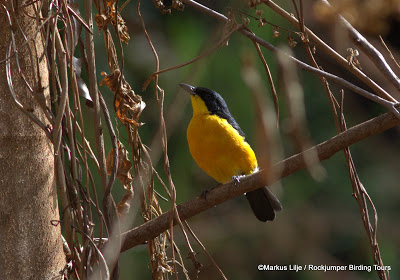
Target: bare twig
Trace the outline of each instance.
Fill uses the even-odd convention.
[[[101,120],[99,100],[97,81],[96,77],[95,58],[93,35],[89,31],[86,34],[86,46],[88,62],[88,72],[90,84],[89,85],[89,89],[94,105],[95,114],[94,127],[96,137],[97,157],[99,164],[100,168],[101,182],[103,190],[105,190],[107,185],[107,177],[105,161],[104,138],[103,139]],[[92,27],[93,23],[91,4],[91,0],[85,0],[85,19],[88,25]]]
[[[68,83],[67,62],[66,53],[63,45],[61,39],[59,32],[55,28],[55,43],[57,58],[59,63],[59,67],[61,76],[61,96],[54,125],[53,134],[53,141],[56,155],[59,151],[61,140],[62,131],[61,130],[62,119],[63,119],[68,96]]]
[[[49,130],[43,122],[36,117],[33,113],[29,111],[22,105],[18,99],[14,90],[13,81],[11,71],[11,62],[10,60],[6,60],[6,70],[7,80],[10,92],[17,107],[20,110],[26,115],[44,131],[49,139],[52,139],[51,135]],[[11,51],[13,45],[14,51],[14,52],[17,56],[17,52],[15,43],[14,34],[12,29],[12,25],[10,15],[7,9],[4,5],[2,5],[6,12],[9,21],[10,27],[11,36],[10,41],[8,47],[7,56],[11,58]],[[16,59],[18,60],[18,56]]]
[[[96,138],[97,157],[100,169],[101,185],[104,193],[107,189],[107,177],[103,131],[101,120],[99,94],[96,76],[96,72],[95,55],[93,34],[86,32],[86,50],[88,66],[89,83],[89,90],[94,106],[94,129]],[[119,225],[118,216],[115,215],[116,211],[115,203],[111,195],[104,196],[103,202],[103,210],[105,215],[105,219],[108,231],[111,236],[110,238],[115,241],[114,245],[121,242],[119,235]],[[92,3],[90,0],[84,0],[85,12],[85,20],[89,27],[93,28]],[[107,263],[109,264],[112,277],[117,277],[118,273],[118,269],[114,269],[118,264],[118,255],[114,255],[110,254],[111,259],[107,259]]]
[[[202,54],[191,60],[187,62],[167,68],[156,72],[151,75],[144,83],[142,87],[144,91],[152,80],[156,78],[160,74],[170,71],[175,70],[193,63],[194,62],[202,58],[207,56],[217,49],[219,47],[225,43],[234,32],[241,29],[244,25],[238,25],[235,27],[226,34],[212,47]]]
[[[273,98],[275,113],[276,121],[276,125],[278,128],[279,124],[279,104],[278,97],[272,77],[268,64],[263,55],[260,48],[259,44],[253,41],[255,47],[260,58],[262,62],[268,78],[269,83],[271,88]]]
[[[187,222],[188,221],[184,221],[184,223],[187,228],[192,236],[200,246],[212,263],[215,268],[217,269],[220,274],[223,280],[228,278],[226,277],[221,269],[212,257],[208,252],[204,245],[202,243],[199,239],[195,234]]]
[[[389,54],[391,59],[392,59],[398,68],[400,69],[400,65],[398,61],[397,61],[392,53],[386,44],[381,36],[379,34],[379,37],[381,41],[381,42]]]
[[[118,166],[118,148],[117,139],[111,120],[107,106],[105,101],[100,91],[99,93],[99,97],[100,105],[104,115],[106,124],[110,134],[113,150],[114,156],[114,160],[110,177],[108,181],[107,187],[105,193],[104,191],[104,196],[107,196],[111,194],[111,191],[116,177]]]
[[[365,230],[367,234],[372,255],[375,264],[383,267],[383,262],[380,255],[380,251],[377,239],[377,228],[378,218],[377,211],[372,200],[361,182],[359,178],[351,155],[350,148],[348,147],[344,149],[344,152],[349,171],[350,179],[352,184],[353,192],[353,196],[356,200],[358,204],[360,211],[361,217]],[[341,94],[340,113],[338,119],[340,126],[341,131],[347,131],[346,123],[343,112],[344,93],[342,89]],[[367,205],[367,201],[372,208],[373,214],[373,227],[371,224],[369,213]],[[386,275],[385,270],[377,270],[378,276],[383,280],[387,279]]]
[[[279,53],[278,57],[279,65],[281,69],[282,82],[283,92],[287,102],[289,123],[290,125],[289,132],[293,139],[299,150],[303,152],[311,146],[312,142],[310,138],[306,120],[306,113],[304,101],[304,92],[297,76],[296,70],[288,57]],[[325,173],[325,169],[319,164],[316,153],[311,151],[308,153],[304,153],[305,158],[304,158],[309,174],[316,180],[321,180],[321,179]],[[287,51],[290,52],[289,48]]]
[[[88,236],[80,229],[74,226],[72,227],[75,229],[87,238],[90,242],[93,248],[97,253],[102,264],[102,268],[105,272],[105,279],[110,279],[110,274],[108,266],[106,261],[103,255],[98,248],[92,239]]]

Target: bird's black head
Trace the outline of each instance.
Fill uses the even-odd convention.
[[[205,104],[208,110],[211,114],[217,114],[218,116],[218,112],[229,112],[227,105],[223,98],[215,91],[207,88],[201,87],[194,87],[187,84],[180,84],[181,87],[192,95],[194,96],[198,96]]]
[[[245,137],[243,132],[230,113],[226,103],[220,94],[210,89],[202,87],[194,87],[190,85],[181,83],[180,85],[185,91],[189,92],[192,96],[192,105],[194,114],[202,114],[208,112],[213,115],[216,115],[223,119],[226,119],[231,126],[237,130],[239,134]],[[199,102],[199,98],[204,102]]]
[[[203,100],[211,114],[217,114],[217,112],[224,111],[228,111],[228,108],[226,103],[219,93],[213,90],[207,88],[201,87],[196,87],[194,91],[194,94],[198,96]]]

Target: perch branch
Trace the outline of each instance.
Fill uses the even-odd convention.
[[[326,141],[315,146],[301,153],[295,155],[272,166],[276,177],[268,179],[270,184],[293,173],[306,167],[304,160],[304,154],[312,151],[317,153],[319,161],[326,160],[338,152],[353,144],[365,139],[373,135],[378,134],[395,126],[400,124],[399,118],[390,113],[386,113],[351,128]],[[177,206],[177,210],[182,221],[187,219],[219,204],[223,202],[245,193],[265,186],[265,180],[268,170],[264,170],[245,177],[241,181],[237,186],[232,182],[219,186],[210,190],[207,194],[207,199],[196,197]],[[154,219],[124,233],[122,238],[124,241],[121,251],[125,251],[154,238],[169,228],[170,224],[171,210]]]

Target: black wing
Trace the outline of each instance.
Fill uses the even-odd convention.
[[[235,120],[232,116],[229,111],[225,112],[225,110],[217,110],[214,112],[210,112],[214,114],[215,114],[220,117],[227,120],[230,125],[238,131],[240,135],[244,137],[246,142],[248,142],[246,137],[244,133],[241,129],[237,122]]]

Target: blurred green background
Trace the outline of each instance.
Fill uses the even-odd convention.
[[[261,223],[254,217],[245,198],[239,197],[216,207],[188,220],[192,228],[225,274],[230,279],[378,279],[376,272],[357,271],[331,272],[258,271],[258,264],[281,265],[373,265],[369,244],[361,219],[357,203],[352,196],[352,188],[344,156],[342,151],[321,164],[326,170],[326,175],[322,181],[316,181],[304,170],[285,178],[271,188],[281,200],[284,208],[273,222]],[[160,75],[159,85],[165,90],[165,118],[169,137],[168,148],[172,174],[177,191],[177,203],[184,202],[200,194],[202,190],[213,187],[217,184],[202,171],[191,158],[186,140],[186,129],[191,117],[191,108],[188,95],[178,87],[181,82],[214,89],[224,97],[232,113],[256,151],[255,137],[256,131],[254,109],[250,92],[241,76],[243,56],[253,57],[254,65],[262,76],[267,99],[271,101],[271,91],[263,68],[252,42],[240,34],[235,32],[229,41],[229,46],[218,49],[210,55],[186,67]],[[400,239],[400,226],[398,222],[400,211],[400,194],[398,183],[399,130],[396,128],[351,146],[351,151],[360,178],[375,204],[379,216],[378,229],[378,239],[384,264],[391,266],[391,279],[400,279],[399,257]],[[221,38],[224,26],[218,21],[187,6],[183,12],[174,10],[171,15],[161,15],[151,1],[142,1],[141,10],[147,29],[159,56],[161,69],[185,62],[208,50]],[[136,1],[131,1],[122,12],[131,38],[129,44],[123,44],[125,61],[125,77],[137,94],[141,95],[147,106],[140,119],[146,124],[139,130],[143,142],[151,148],[152,159],[160,175],[164,178],[160,140],[156,137],[159,126],[159,112],[154,93],[154,83],[150,84],[146,91],[142,92],[142,84],[155,70],[155,60],[141,28],[136,12]],[[318,78],[311,74],[298,71],[303,87],[308,128],[314,145],[326,140],[336,134],[333,118],[325,92]],[[151,279],[147,246],[141,245],[121,254],[121,280],[132,279]],[[346,90],[344,111],[349,127],[384,112],[379,106],[365,100]],[[279,133],[285,158],[297,153],[294,143],[285,130],[287,111],[279,81],[278,66],[272,53],[263,49],[264,55],[270,66],[278,91],[281,112]],[[317,34],[342,50],[351,46],[343,34],[343,40],[332,39],[333,27],[316,23],[310,5],[305,11],[306,22],[315,27]],[[252,19],[249,27],[259,36],[277,46],[287,44],[289,33],[282,30],[279,38],[273,38],[271,26],[258,27],[256,20]],[[219,279],[218,273],[196,242],[191,240],[199,260],[204,266],[197,279]],[[100,72],[108,70],[102,33],[95,32],[95,44],[98,81],[102,79]],[[210,1],[202,2],[225,15],[229,7],[255,15],[255,9],[249,10],[242,1]],[[263,5],[256,8],[263,10],[263,16],[269,21],[292,30],[297,31]],[[334,63],[319,53],[317,48],[317,57],[326,70],[335,72],[353,81],[347,72],[341,72]],[[105,97],[114,121],[113,95],[106,87],[99,88]],[[175,237],[184,258],[188,252],[180,231],[176,228]],[[300,39],[292,34],[299,44],[294,50],[297,57],[310,63],[305,55]],[[194,267],[189,259],[185,259],[185,264],[192,278],[196,279]],[[117,123],[120,139],[126,143],[127,137],[123,126]],[[124,190],[118,184],[113,193],[117,199],[123,196]],[[105,136],[107,153],[111,150],[110,139]],[[336,97],[340,88],[330,83]],[[157,191],[165,195],[160,184],[156,184]],[[163,203],[164,212],[170,209],[169,203]],[[233,9],[236,18],[240,23],[240,14]],[[285,3],[288,10],[294,14],[293,7]],[[141,218],[137,218],[134,224],[141,224]],[[183,273],[179,272],[180,279],[184,279]]]

